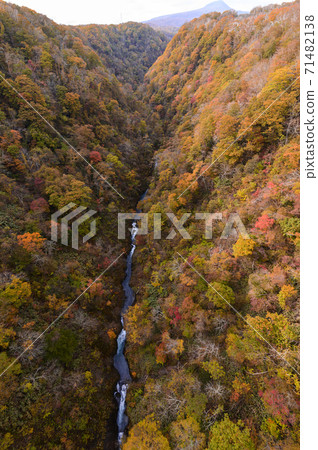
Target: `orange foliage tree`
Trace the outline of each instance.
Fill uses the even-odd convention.
[[[43,247],[45,240],[38,232],[34,232],[36,233],[26,233],[22,235],[18,235],[17,237],[18,241],[18,244],[22,246],[23,248],[29,252],[33,253],[39,252]]]

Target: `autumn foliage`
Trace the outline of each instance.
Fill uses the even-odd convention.
[[[237,212],[246,230],[243,234],[235,224],[226,240],[223,235],[225,223],[221,220],[213,221],[213,240],[204,239],[205,224],[189,220],[186,227],[193,239],[187,241],[178,235],[171,241],[160,240],[160,245],[148,236],[138,242],[135,288],[138,293],[140,332],[151,330],[140,344],[137,339],[137,326],[127,338],[127,354],[130,367],[137,374],[128,392],[127,405],[134,440],[136,427],[152,414],[163,434],[168,438],[171,448],[220,449],[297,448],[299,436],[299,185],[299,106],[298,3],[254,9],[249,16],[240,16],[233,12],[209,14],[184,25],[146,75],[146,99],[160,116],[167,135],[155,155],[156,169],[146,197],[139,206],[150,214],[172,211],[179,219],[186,212],[223,212],[223,218]],[[164,223],[165,233],[169,231],[168,223]]]
[[[0,223],[1,270],[0,279],[0,448],[33,448],[47,446],[59,448],[84,448],[102,445],[115,426],[111,418],[115,416],[117,405],[112,399],[118,376],[113,364],[113,356],[116,352],[116,337],[120,330],[120,313],[123,296],[121,285],[124,263],[123,257],[95,283],[96,278],[113,262],[124,249],[125,243],[117,243],[117,209],[132,210],[146,187],[152,168],[153,147],[163,132],[156,113],[133,92],[144,75],[166,46],[167,38],[146,25],[130,23],[119,26],[76,27],[59,25],[32,10],[0,0],[0,202],[1,206]],[[80,246],[78,253],[60,242],[60,228],[57,242],[51,240],[51,215],[70,203],[97,211],[98,240]],[[81,236],[88,233],[90,224],[84,223],[79,230]],[[147,340],[153,327],[146,324],[143,340]],[[53,328],[49,328],[58,316],[60,321]],[[72,303],[80,295],[80,302]]]
[[[222,212],[224,217],[238,214],[247,231],[242,234],[237,224],[224,239],[224,220],[213,221],[213,240],[206,239],[204,221],[188,221],[186,227],[193,239],[153,240],[154,230],[137,238],[131,284],[136,294],[136,301],[123,316],[127,337],[125,352],[132,377],[126,399],[129,421],[122,449],[216,449],[297,448],[299,444],[299,122],[299,3],[253,9],[250,14],[212,13],[185,24],[167,45],[167,37],[143,24],[68,26],[58,25],[36,12],[0,1],[0,71],[13,88],[0,79],[0,147],[1,258],[0,295],[0,373],[7,369],[0,381],[0,430],[3,448],[102,448],[106,442],[115,447],[117,405],[113,396],[119,376],[113,366],[123,300],[124,257],[107,270],[126,244],[117,240],[117,211],[134,211],[141,194],[148,188],[147,195],[137,206],[151,218],[157,213],[173,212],[179,219],[187,212]],[[98,211],[98,237],[76,250],[50,240],[51,214],[71,202]],[[168,220],[163,220],[162,236],[172,231]],[[54,322],[54,327],[42,340],[37,338]],[[11,366],[23,348],[28,350]],[[17,90],[29,103],[16,95]]]
[[[25,233],[25,234],[17,236],[18,242],[18,244],[22,246],[23,248],[29,252],[37,252],[41,250],[45,241],[45,238],[41,237],[40,233]]]

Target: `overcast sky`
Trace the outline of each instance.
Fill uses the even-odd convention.
[[[118,23],[130,21],[144,21],[158,16],[201,8],[214,0],[84,0],[15,0],[11,2],[21,6],[26,6],[38,12],[46,15],[58,23],[63,24],[69,24],[73,25],[95,23],[103,24]],[[251,0],[224,0],[226,4],[235,9],[248,11],[256,6],[265,5],[272,3],[282,3],[281,1]]]

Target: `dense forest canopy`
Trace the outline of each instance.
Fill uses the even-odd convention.
[[[150,187],[139,207],[153,219],[154,214],[172,212],[179,218],[186,212],[222,213],[224,219],[213,223],[213,240],[204,239],[204,221],[185,223],[193,239],[184,241],[178,233],[173,240],[154,240],[152,228],[148,236],[138,236],[132,283],[138,299],[124,316],[127,339],[126,353],[133,381],[128,388],[127,409],[130,423],[123,449],[249,449],[260,448],[295,449],[299,447],[299,30],[299,6],[298,2],[256,9],[242,17],[233,12],[207,14],[183,26],[169,44],[164,36],[145,25],[130,23],[117,26],[62,26],[35,12],[0,0],[0,221],[1,272],[0,277],[0,374],[0,415],[1,448],[116,448],[116,404],[112,396],[119,376],[113,367],[123,296],[124,257],[106,270],[124,250],[126,243],[117,239],[117,212],[133,211],[141,194]],[[97,210],[97,236],[76,251],[51,241],[50,214],[70,202]],[[247,240],[235,233],[227,239],[221,239],[226,219],[233,213],[238,213],[249,235]],[[13,365],[9,365],[105,270],[105,274],[87,290],[77,303]],[[165,220],[162,234],[168,236],[171,225]]]
[[[0,131],[1,163],[0,186],[1,217],[0,368],[0,373],[122,252],[125,243],[117,241],[117,211],[132,208],[144,189],[153,151],[153,137],[161,135],[156,114],[150,113],[142,102],[125,90],[109,68],[116,63],[108,59],[107,67],[102,58],[89,44],[82,31],[56,24],[41,14],[0,1]],[[119,260],[42,339],[0,378],[0,426],[3,442],[0,448],[37,448],[46,443],[47,448],[81,448],[95,444],[101,447],[106,436],[115,429],[115,419],[109,420],[116,410],[113,393],[117,375],[111,364],[116,348],[116,335],[120,328],[119,318],[122,299],[121,282],[125,260]],[[81,247],[79,253],[50,241],[50,214],[70,202],[98,211],[97,226],[98,237]],[[48,121],[96,170],[87,164],[42,118]],[[142,69],[148,68],[154,55],[153,50]],[[112,190],[103,179],[116,188]],[[129,73],[124,83],[130,83]],[[18,91],[30,105],[18,96]]]
[[[173,240],[153,240],[153,234],[140,236],[134,280],[139,301],[126,314],[128,343],[127,354],[135,379],[128,392],[128,411],[132,424],[124,449],[150,448],[148,435],[156,442],[157,448],[229,449],[276,448],[298,448],[299,430],[299,302],[299,3],[255,9],[247,16],[238,16],[233,12],[209,14],[183,26],[145,77],[146,100],[160,115],[164,129],[164,140],[155,155],[157,165],[148,195],[139,206],[150,214],[172,212],[179,218],[187,212],[223,213],[223,220],[213,221],[213,241],[204,238],[204,222],[188,220],[185,225],[193,240],[184,240],[179,233]],[[221,239],[226,219],[233,213],[238,213],[250,237]],[[167,221],[161,235],[167,236],[171,225]]]
[[[89,25],[77,27],[87,40],[90,46],[98,53],[106,67],[115,74],[118,80],[123,83],[129,83],[135,88],[141,84],[147,71],[157,59],[164,51],[169,40],[163,33],[157,32],[147,25],[131,22],[118,25]]]

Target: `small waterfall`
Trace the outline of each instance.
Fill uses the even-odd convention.
[[[125,293],[125,298],[124,305],[122,309],[121,318],[122,329],[117,339],[117,352],[114,358],[114,366],[119,373],[120,379],[116,387],[115,397],[118,403],[117,425],[118,427],[118,440],[119,448],[121,448],[125,430],[128,424],[128,418],[125,413],[126,409],[126,398],[128,386],[131,378],[128,364],[124,354],[126,339],[126,331],[124,327],[124,321],[123,317],[129,307],[132,306],[135,300],[135,295],[129,284],[130,282],[132,270],[132,259],[136,247],[135,242],[135,238],[138,232],[138,228],[136,222],[133,222],[131,230],[131,249],[127,258],[126,269],[126,275],[122,285]]]
[[[120,396],[118,414],[118,418],[117,422],[118,428],[118,442],[120,447],[121,447],[123,436],[124,438],[124,432],[128,424],[128,418],[126,414],[125,415],[126,403],[126,398],[128,386],[128,384],[123,384],[120,386],[118,382],[117,387],[117,388],[120,392]]]

